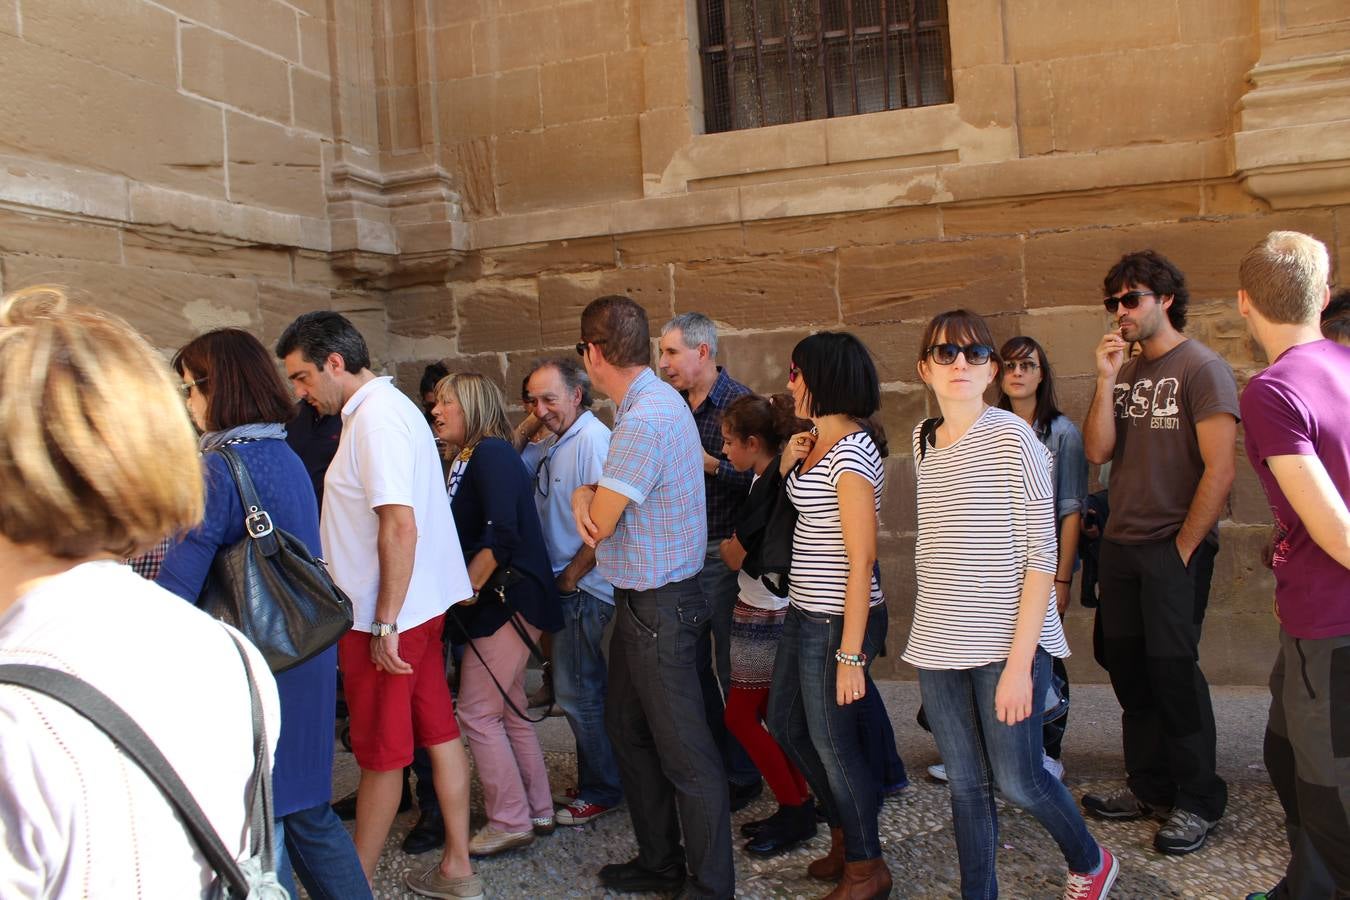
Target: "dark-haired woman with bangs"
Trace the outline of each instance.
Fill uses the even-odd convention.
[[[320,555],[319,520],[315,492],[304,464],[285,441],[285,426],[294,414],[292,399],[270,354],[252,334],[232,327],[203,334],[182,347],[172,359],[190,416],[199,430],[206,489],[204,521],[167,550],[156,583],[194,604],[200,595],[218,551],[244,539],[244,513],[236,483],[219,448],[228,445],[239,455],[260,499],[276,526],[296,536],[316,555]],[[337,655],[337,645],[275,676],[282,714],[273,774],[279,880],[294,897],[293,871],[312,898],[367,898],[371,894],[351,839],[331,806]]]
[[[1055,606],[1056,542],[1051,456],[1028,424],[1012,412],[989,406],[983,396],[1002,368],[987,324],[979,315],[957,310],[937,315],[926,327],[916,368],[937,399],[941,415],[920,424],[914,432],[918,519],[915,561],[917,588],[913,628],[903,658],[918,669],[923,704],[949,778],[963,898],[993,899],[998,893],[995,865],[998,837],[995,784],[1008,800],[1033,815],[1059,845],[1069,869],[1065,898],[1093,900],[1106,896],[1118,872],[1118,862],[1089,834],[1081,813],[1062,783],[1043,768],[1041,722],[1054,658],[1070,653]]]
[[[776,657],[767,718],[770,731],[803,775],[824,809],[831,831],[830,854],[809,864],[809,876],[839,883],[827,900],[887,897],[893,878],[882,857],[877,822],[880,785],[875,771],[868,763],[860,730],[865,695],[876,690],[868,670],[885,643],[888,620],[876,564],[879,505],[884,479],[885,438],[867,423],[880,407],[880,385],[868,349],[852,334],[823,332],[805,338],[794,348],[787,382],[798,417],[812,420],[812,430],[793,436],[782,454],[787,494],[798,514],[793,537],[788,609]]]
[[[1044,350],[1038,342],[1028,336],[1016,336],[1004,343],[999,354],[1003,363],[1000,374],[998,407],[1015,413],[1030,425],[1040,441],[1051,452],[1055,502],[1054,511],[1057,533],[1058,562],[1054,583],[1058,615],[1062,622],[1069,603],[1073,574],[1076,565],[1082,506],[1087,486],[1087,464],[1080,430],[1057,406],[1052,368]],[[1063,779],[1064,768],[1061,761],[1062,743],[1068,717],[1067,708],[1062,714],[1043,725],[1044,767],[1058,778]],[[1062,685],[1062,697],[1066,707],[1069,696],[1067,671],[1061,658],[1053,658],[1054,675]]]

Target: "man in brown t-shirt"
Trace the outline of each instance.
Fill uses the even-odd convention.
[[[1084,808],[1101,818],[1130,819],[1152,813],[1167,818],[1153,840],[1160,853],[1183,854],[1198,850],[1225,810],[1228,788],[1216,772],[1215,724],[1207,682],[1198,665],[1198,647],[1218,542],[1216,525],[1233,483],[1238,402],[1235,379],[1228,365],[1214,352],[1183,334],[1188,296],[1183,275],[1171,262],[1151,250],[1124,255],[1105,277],[1106,307],[1117,323],[1096,347],[1097,385],[1084,429],[1085,454],[1093,463],[1111,462],[1109,490],[1111,511],[1101,545],[1098,574],[1104,659],[1120,704],[1127,787],[1110,795],[1085,794]],[[1142,352],[1127,361],[1131,343],[1138,343]]]

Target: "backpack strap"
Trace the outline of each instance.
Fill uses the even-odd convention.
[[[944,420],[941,416],[924,419],[920,429],[918,450],[920,462],[924,459],[928,447],[936,444],[936,432]]]
[[[191,837],[219,877],[224,880],[231,896],[248,897],[251,889],[248,876],[223,843],[192,794],[166,758],[140,726],[110,698],[76,676],[49,667],[23,664],[0,664],[0,681],[32,690],[62,702],[89,720],[142,769],[173,807]],[[273,831],[271,824],[271,783],[261,702],[245,652],[231,632],[248,677],[253,723],[254,771],[250,803],[251,846],[263,848],[263,871],[273,871]]]

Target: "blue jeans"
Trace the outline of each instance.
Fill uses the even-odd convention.
[[[823,807],[830,827],[843,829],[846,860],[853,862],[877,858],[881,855],[877,823],[880,783],[863,747],[861,720],[867,713],[861,701],[841,706],[836,702],[836,662],[833,655],[840,645],[843,627],[843,615],[822,615],[803,611],[794,605],[789,607],[776,657],[767,715],[768,730],[800,770]],[[870,610],[862,647],[869,661],[865,673],[865,692],[877,691],[870,677],[870,665],[884,643],[889,621],[884,603]]]
[[[731,898],[735,893],[727,783],[718,749],[707,727],[696,661],[699,646],[707,637],[709,606],[695,578],[645,591],[615,590],[615,624],[610,646],[609,691],[605,723],[613,744],[639,850],[636,862],[650,870],[665,870],[688,863],[690,878],[684,889],[690,898]]]
[[[1058,844],[1071,872],[1094,872],[1101,860],[1099,848],[1069,792],[1061,782],[1046,771],[1042,764],[1042,713],[1052,667],[1050,655],[1038,648],[1032,665],[1033,687],[1032,714],[1012,727],[998,721],[995,708],[995,692],[1007,661],[961,670],[919,670],[921,697],[948,776],[964,898],[997,898],[995,864],[998,840],[995,783],[1007,800],[1034,816]]]
[[[882,793],[900,789],[908,785],[907,772],[897,751],[894,730],[879,691],[868,691],[862,702],[862,714],[859,719],[861,729],[860,738],[869,766],[877,776]]]
[[[328,802],[318,806],[294,812],[276,820],[276,864],[279,881],[292,897],[298,896],[294,881],[297,876],[313,900],[361,900],[372,896],[351,838]]]
[[[725,699],[731,685],[730,638],[733,611],[739,594],[738,572],[729,569],[720,557],[720,540],[709,540],[705,563],[697,578],[711,609],[709,636],[700,644],[698,662],[700,681],[708,724],[721,754],[729,783],[740,786],[755,784],[761,779],[759,772],[740,743],[725,727],[724,715]]]
[[[572,593],[559,595],[565,625],[553,638],[553,678],[555,699],[563,711],[575,736],[577,748],[578,796],[591,803],[609,807],[617,805],[623,796],[612,745],[603,725],[607,688],[607,668],[603,650],[604,631],[614,614],[614,606],[582,589]]]

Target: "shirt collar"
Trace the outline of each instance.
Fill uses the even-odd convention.
[[[380,389],[379,385],[392,382],[392,376],[379,376],[361,386],[343,406],[341,412],[345,424],[363,402]]]
[[[700,407],[695,412],[701,410],[708,404],[717,409],[722,409],[734,398],[730,396],[734,382],[722,366],[716,366],[718,375]],[[688,402],[689,396],[689,390],[684,390],[679,392]]]
[[[619,420],[635,403],[638,395],[647,389],[648,383],[656,377],[650,367],[644,367],[642,371],[630,385],[617,411],[615,420],[616,424]]]
[[[551,453],[585,428],[586,420],[595,418],[591,410],[583,410],[570,427],[561,435],[554,435],[552,439],[544,449],[545,453]]]

